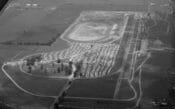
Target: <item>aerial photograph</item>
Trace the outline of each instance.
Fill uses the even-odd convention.
[[[175,0],[0,0],[0,109],[175,109]]]

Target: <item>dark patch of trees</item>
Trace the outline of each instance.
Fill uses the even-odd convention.
[[[83,61],[81,61],[75,64],[76,68],[76,71],[74,73],[74,77],[81,76],[83,76],[81,71],[82,67]]]
[[[10,107],[3,103],[0,103],[0,109],[15,109],[11,107]]]
[[[38,61],[38,62],[42,60],[42,59],[41,55],[36,55],[38,56],[33,56],[27,59],[26,58],[27,64],[25,65],[29,66],[33,66],[36,61]]]
[[[1,42],[1,44],[8,45],[30,45],[43,46],[51,46],[53,42],[54,43],[56,40],[61,34],[59,34],[55,37],[53,37],[49,40],[45,42],[28,42],[15,40],[11,40],[3,42]]]
[[[3,10],[9,1],[10,0],[0,0],[0,12]]]

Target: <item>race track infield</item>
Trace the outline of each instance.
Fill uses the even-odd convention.
[[[12,81],[15,85],[16,83],[18,88],[19,87],[23,89],[24,89],[24,91],[28,92],[34,95],[39,96],[54,97],[58,96],[61,91],[66,83],[67,83],[67,79],[54,79],[38,77],[33,76],[29,75],[26,74],[20,71],[19,67],[13,67],[5,65],[4,68],[6,75],[11,78]]]

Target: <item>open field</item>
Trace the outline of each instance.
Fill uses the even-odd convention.
[[[54,99],[49,97],[44,98],[42,97],[33,96],[26,93],[22,91],[18,88],[8,79],[6,75],[5,76],[2,70],[0,70],[0,99],[1,103],[7,104],[9,106],[15,109],[17,108],[20,109],[29,108],[29,107],[33,109],[39,109],[37,108],[43,109],[47,109],[49,108],[51,103],[52,103]],[[0,62],[1,67],[2,66],[2,62]]]
[[[79,97],[96,98],[106,98],[110,99],[113,98],[114,88],[116,84],[118,78],[118,74],[114,74],[116,75],[104,77],[97,79],[84,79],[86,80],[82,79],[73,81],[73,82],[70,88],[67,93],[67,96],[70,97]]]
[[[174,53],[168,52],[162,52],[158,51],[153,53],[151,58],[147,61],[143,67],[142,74],[142,83],[143,93],[143,97],[141,101],[141,104],[143,108],[144,109],[148,108],[153,109],[156,107],[152,106],[150,101],[151,101],[156,98],[164,98],[171,99],[171,96],[169,95],[169,91],[174,85],[173,80],[174,82],[174,76],[168,73],[169,70],[173,70],[175,66],[174,61],[172,61],[172,58],[174,58]],[[165,58],[166,56],[166,60]],[[148,105],[145,105],[146,104]]]
[[[65,1],[67,0],[59,1],[53,0],[49,4],[47,0],[41,2],[39,1],[34,2],[32,1],[26,1],[16,0],[18,1],[13,1],[1,16],[0,20],[1,24],[0,28],[2,37],[1,38],[1,42],[8,41],[12,41],[12,43],[16,43],[23,44],[25,43],[29,45],[31,44],[37,45],[38,43],[45,44],[49,42],[50,41],[53,43],[56,39],[54,38],[58,38],[71,23],[78,17],[80,12],[84,10],[137,10],[135,6],[135,5],[138,6],[138,9],[143,10],[143,1],[133,0],[133,2],[128,2],[128,0],[116,2],[114,1],[108,1],[99,2],[98,0],[92,1],[83,1],[82,3],[79,1]],[[36,7],[28,6],[27,3],[37,3],[40,4]],[[134,1],[137,4],[133,4]],[[130,9],[125,9],[127,8],[132,8]],[[106,7],[103,6],[106,5]],[[125,6],[122,5],[127,5]]]
[[[8,66],[4,66],[4,68],[9,76],[22,88],[28,91],[37,95],[38,93],[38,95],[49,96],[53,97],[59,95],[59,93],[67,82],[67,80],[65,79],[53,79],[45,78],[33,77],[29,75],[25,74],[18,69],[17,67],[15,68],[11,68],[11,67],[9,68]]]
[[[123,31],[125,31],[125,28],[129,18],[133,13],[129,12],[129,13],[118,12],[112,11],[114,12],[104,11],[88,11],[86,12],[82,12],[81,15],[77,19],[65,32],[65,33],[60,37],[69,42],[91,42],[93,41],[95,43],[107,43],[111,40],[116,40],[120,39],[123,35]]]

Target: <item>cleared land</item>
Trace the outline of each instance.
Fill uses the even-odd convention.
[[[70,43],[75,42],[86,42],[93,43],[107,43],[114,40],[119,40],[123,35],[123,31],[125,31],[126,23],[127,25],[128,17],[130,15],[127,15],[127,13],[121,12],[117,12],[113,11],[114,12],[104,11],[85,11],[87,12],[82,12],[80,16],[65,32],[61,37],[62,38],[65,40],[69,41]],[[131,14],[132,13],[128,13],[128,14]]]

